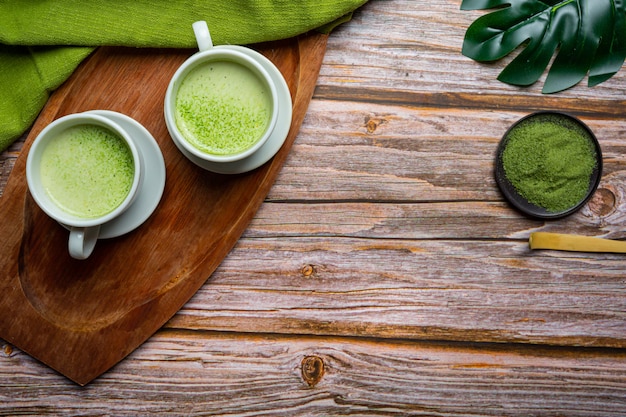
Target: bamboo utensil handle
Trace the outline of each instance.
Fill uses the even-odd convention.
[[[554,233],[542,232],[536,232],[530,234],[529,243],[530,249],[547,249],[567,251],[593,252],[626,253],[626,241],[622,241],[593,237]]]

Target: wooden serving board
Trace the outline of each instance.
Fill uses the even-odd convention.
[[[278,154],[262,167],[248,173],[230,176],[211,173],[198,167],[186,159],[171,141],[163,117],[163,99],[169,81],[175,71],[194,50],[154,50],[102,47],[86,60],[63,86],[54,93],[33,127],[9,179],[0,203],[0,269],[3,273],[0,282],[0,336],[82,386],[107,370],[135,349],[176,313],[205,282],[233,247],[267,195],[293,144],[313,93],[326,47],[327,35],[312,34],[301,37],[260,45],[257,49],[275,63],[286,79],[293,101],[293,120],[287,139]],[[99,242],[94,253],[87,261],[77,261],[69,257],[67,249],[68,232],[44,214],[29,196],[25,175],[26,156],[33,140],[46,125],[62,115],[96,109],[105,109],[124,113],[144,125],[156,139],[164,155],[167,179],[162,199],[156,210],[144,224],[127,235]]]

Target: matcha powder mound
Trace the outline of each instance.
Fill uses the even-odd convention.
[[[502,156],[503,168],[507,178],[519,194],[529,202],[550,212],[562,212],[574,206],[584,199],[589,188],[592,173],[596,165],[596,150],[588,132],[573,120],[555,115],[548,114],[524,120],[510,130]]]

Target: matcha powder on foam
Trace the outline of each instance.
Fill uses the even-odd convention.
[[[564,211],[574,206],[584,199],[589,188],[591,176],[596,165],[596,150],[588,132],[574,120],[554,114],[543,114],[536,117],[523,120],[509,131],[506,138],[506,145],[502,153],[503,166],[506,177],[520,195],[529,202],[550,212]]]

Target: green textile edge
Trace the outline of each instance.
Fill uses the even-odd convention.
[[[115,2],[99,0],[86,0],[79,2],[56,0],[44,0],[28,5],[18,0],[0,1],[0,151],[5,150],[30,127],[54,90],[59,87],[97,46],[169,47],[192,48],[196,46],[191,24],[198,20],[207,20],[215,44],[248,44],[288,38],[317,29],[327,34],[338,25],[349,20],[353,11],[364,4],[368,0],[217,0],[205,2],[194,1],[183,4],[179,2],[146,0],[122,0]]]

